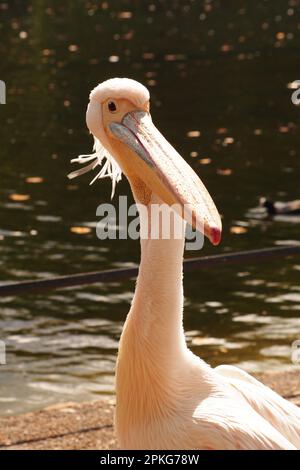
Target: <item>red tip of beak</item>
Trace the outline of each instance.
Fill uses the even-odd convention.
[[[213,245],[217,245],[220,243],[221,239],[221,229],[216,227],[212,227],[210,230],[210,234],[209,238],[211,242]]]

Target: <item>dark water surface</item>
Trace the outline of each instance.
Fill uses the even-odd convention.
[[[203,179],[223,216],[224,236],[221,246],[215,249],[207,244],[201,253],[188,252],[187,256],[268,247],[299,241],[299,219],[268,220],[260,213],[251,212],[262,195],[282,200],[299,198],[299,125],[300,109],[291,103],[291,82],[299,78],[300,30],[299,1],[118,1],[36,1],[0,2],[0,78],[7,83],[7,105],[0,105],[0,281],[22,280],[127,266],[139,261],[139,243],[128,240],[99,241],[95,235],[96,207],[110,198],[111,183],[103,179],[88,187],[92,174],[71,182],[65,177],[71,168],[69,161],[80,153],[90,153],[92,142],[85,125],[85,112],[89,90],[102,80],[115,76],[126,76],[137,79],[150,88],[153,121]],[[0,299],[0,338],[7,343],[7,366],[0,366],[0,413],[15,413],[41,407],[57,401],[90,399],[113,393],[113,375],[119,336],[132,298],[134,281]],[[185,276],[185,326],[189,346],[211,364],[232,363],[253,371],[293,366],[290,359],[291,343],[300,337],[300,258],[293,258],[252,265],[239,265],[196,272]],[[130,193],[124,177],[117,189],[117,196]],[[189,137],[190,131],[200,131],[200,137]],[[78,233],[77,227],[84,227],[83,233]]]

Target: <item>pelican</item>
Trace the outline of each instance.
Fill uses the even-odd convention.
[[[183,272],[184,234],[180,237],[159,238],[141,237],[141,258],[134,296],[120,340],[116,371],[116,403],[115,426],[120,448],[128,449],[300,449],[300,411],[297,406],[287,401],[244,371],[234,366],[225,365],[212,368],[189,350],[186,344],[183,327]],[[154,204],[192,208],[186,219],[189,223],[192,211],[192,223],[216,246],[221,239],[221,223],[219,214],[208,192],[198,176],[155,127],[152,121],[149,109],[149,91],[141,84],[128,78],[114,78],[101,83],[92,90],[86,116],[87,125],[95,140],[94,154],[80,156],[75,161],[89,164],[69,175],[74,177],[102,165],[94,180],[108,176],[113,180],[113,191],[123,172],[129,181],[136,202],[147,209],[140,212],[140,229],[147,231],[153,222],[151,209]]]

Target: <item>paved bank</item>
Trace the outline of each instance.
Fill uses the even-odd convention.
[[[0,418],[0,450],[51,449],[116,449],[117,445],[113,429],[113,419],[114,405],[112,401],[104,400],[78,404],[72,403],[64,403],[38,411],[21,415]],[[259,379],[285,397],[300,406],[300,367],[292,371],[282,372],[274,372],[258,375]]]

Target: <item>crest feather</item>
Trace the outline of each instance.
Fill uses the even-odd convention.
[[[93,170],[99,166],[101,167],[100,171],[97,173],[90,183],[90,185],[94,183],[97,179],[99,179],[110,177],[112,181],[112,189],[111,198],[113,198],[115,192],[116,184],[120,181],[122,176],[122,172],[119,166],[109,152],[106,150],[98,139],[94,137],[94,144],[93,148],[94,152],[92,154],[80,155],[76,158],[71,160],[71,163],[77,163],[82,164],[89,163],[85,166],[68,174],[68,178],[72,179]]]

